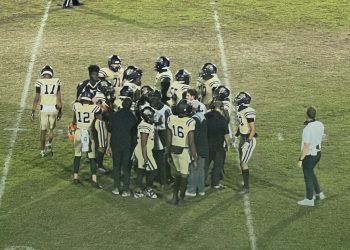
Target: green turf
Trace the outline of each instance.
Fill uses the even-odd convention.
[[[99,191],[92,188],[86,180],[84,188],[71,185],[71,166],[73,158],[73,146],[65,137],[67,126],[71,119],[70,107],[76,84],[87,77],[87,66],[93,62],[105,67],[107,57],[112,53],[119,53],[127,64],[134,64],[144,69],[144,84],[153,83],[155,74],[152,68],[156,57],[164,53],[171,58],[173,71],[181,67],[188,69],[195,80],[200,66],[209,59],[219,66],[219,77],[223,75],[210,1],[135,1],[127,5],[122,1],[103,0],[99,1],[86,1],[83,7],[64,11],[53,1],[45,31],[43,42],[35,65],[32,82],[37,78],[40,68],[47,63],[52,64],[63,83],[64,116],[57,128],[62,130],[55,139],[55,155],[51,158],[39,159],[38,120],[30,123],[29,116],[35,89],[32,84],[20,128],[30,129],[18,133],[0,212],[0,249],[12,246],[28,246],[37,249],[250,249],[243,199],[238,195],[241,179],[237,167],[235,151],[230,152],[226,165],[225,191],[209,191],[206,197],[192,199],[190,207],[176,208],[166,203],[171,194],[167,192],[158,200],[123,199],[112,195],[112,179],[107,176],[99,177],[106,190]],[[249,196],[258,249],[350,249],[350,217],[350,187],[348,173],[350,139],[348,133],[349,124],[347,116],[350,110],[347,99],[350,72],[349,67],[350,11],[348,2],[331,0],[323,1],[243,1],[221,0],[217,2],[230,75],[229,81],[234,92],[244,89],[251,93],[257,113],[258,145],[251,161],[251,192]],[[0,84],[1,113],[0,134],[0,158],[3,162],[7,152],[12,131],[4,130],[14,126],[33,43],[47,2],[41,1],[1,1],[0,6],[0,33],[3,78]],[[311,209],[298,207],[295,202],[304,196],[304,185],[301,171],[295,167],[298,156],[305,109],[309,105],[314,105],[326,127],[327,139],[323,146],[323,157],[316,173],[328,198]],[[82,178],[89,176],[89,166],[82,164]],[[284,141],[278,141],[278,133],[283,135]]]

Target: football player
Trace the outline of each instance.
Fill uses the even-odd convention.
[[[240,193],[245,194],[249,192],[249,173],[248,162],[251,157],[256,145],[256,138],[257,136],[255,119],[256,121],[256,111],[250,107],[251,100],[251,96],[246,92],[243,91],[238,93],[234,99],[235,104],[239,121],[239,127],[235,136],[239,136],[239,148],[240,166],[242,171],[242,175],[244,184],[243,189]]]
[[[175,80],[171,85],[169,89],[169,96],[171,96],[172,103],[171,106],[173,110],[174,114],[175,108],[179,101],[186,98],[186,92],[189,88],[191,77],[190,73],[185,69],[179,69],[175,75]]]
[[[198,166],[196,148],[194,140],[195,121],[190,117],[192,111],[191,107],[187,102],[187,100],[181,100],[177,105],[178,116],[174,115],[169,116],[168,121],[168,144],[167,142],[168,155],[170,153],[176,169],[176,173],[175,180],[173,188],[173,197],[171,201],[172,204],[176,204],[181,206],[185,204],[184,199],[187,186],[187,179],[189,171],[189,164],[193,164],[194,168],[197,170]],[[180,190],[180,198],[178,194]]]
[[[233,131],[237,131],[236,120],[235,109],[229,97],[230,95],[230,91],[228,87],[222,85],[218,87],[217,87],[214,92],[213,94],[213,98],[212,102],[218,101],[222,102],[223,106],[223,108],[221,111],[223,115],[228,122],[229,126],[230,136],[231,140],[234,138]]]
[[[74,141],[75,155],[73,165],[74,184],[79,184],[81,183],[78,177],[79,168],[80,168],[81,152],[87,152],[88,156],[90,160],[90,165],[92,177],[92,182],[95,187],[99,189],[103,187],[97,182],[96,170],[95,149],[95,142],[93,138],[92,129],[92,124],[95,118],[101,120],[102,118],[102,113],[101,108],[92,102],[92,93],[88,91],[84,91],[80,97],[80,101],[76,101],[73,105],[73,119],[72,124],[76,124],[76,128]]]
[[[137,96],[137,100],[140,96],[141,82],[141,80],[143,73],[142,69],[140,69],[135,66],[131,65],[126,68],[123,75],[123,86],[127,86],[131,87]]]
[[[87,91],[92,93],[92,97],[94,97],[97,91],[98,82],[100,81],[98,75],[100,69],[99,68],[97,65],[90,65],[88,68],[89,75],[89,79],[86,80],[78,84],[77,88],[76,99],[78,101],[83,92]]]
[[[106,151],[107,143],[107,129],[106,124],[108,117],[110,111],[115,98],[114,93],[115,90],[112,85],[108,81],[104,80],[100,80],[97,86],[97,90],[94,98],[93,99],[94,103],[100,107],[102,111],[102,120],[96,119],[94,121],[94,132],[97,145],[96,146],[96,157],[97,169],[100,173],[104,174],[108,172],[104,167],[103,163],[104,157]]]
[[[166,185],[168,180],[172,180],[170,165],[166,162],[165,155],[165,151],[167,140],[167,126],[168,118],[172,113],[170,107],[164,104],[161,100],[161,96],[160,92],[156,90],[149,97],[150,105],[155,111],[155,141],[154,139],[155,144],[153,152],[159,171],[159,181],[161,186],[161,190],[164,191]]]
[[[61,81],[57,78],[53,78],[54,72],[51,66],[47,65],[41,70],[41,78],[37,80],[35,84],[36,94],[34,99],[33,104],[31,115],[31,120],[34,121],[35,111],[40,101],[40,128],[41,132],[40,139],[41,149],[40,153],[41,157],[45,157],[47,153],[52,152],[53,131],[56,124],[56,120],[60,120],[62,115],[61,87]],[[45,146],[46,139],[46,135],[48,129],[48,141]]]
[[[167,96],[168,90],[172,82],[173,78],[172,73],[169,67],[170,67],[170,59],[164,56],[159,56],[155,62],[154,68],[157,73],[156,77],[155,78],[155,88],[161,91],[162,101],[163,103],[167,103],[167,102],[170,98],[171,97]]]
[[[122,86],[122,82],[124,69],[122,67],[122,59],[117,55],[111,55],[108,59],[107,64],[108,62],[108,68],[101,68],[100,73],[100,77],[112,83],[112,84],[116,89],[117,94]]]
[[[217,68],[215,64],[211,63],[205,63],[200,70],[199,77],[197,82],[197,86],[199,94],[199,100],[203,103],[208,107],[211,102],[211,99],[213,95],[214,89],[221,85],[221,83],[217,75]]]
[[[140,111],[140,113],[142,120],[138,126],[137,146],[134,151],[134,155],[137,160],[138,164],[138,169],[136,185],[137,187],[133,197],[140,198],[144,196],[144,194],[148,197],[153,199],[158,197],[155,192],[152,188],[155,174],[157,167],[155,160],[153,156],[152,151],[154,147],[154,125],[155,111],[150,107],[146,107]],[[142,187],[142,180],[146,174],[146,188],[144,192],[141,191]]]
[[[121,90],[120,89],[119,97],[115,99],[114,106],[114,111],[117,111],[121,109],[122,107],[122,103],[125,98],[129,98],[132,100],[132,104],[131,111],[135,114],[136,107],[135,100],[135,93],[133,89],[129,86],[123,86]]]

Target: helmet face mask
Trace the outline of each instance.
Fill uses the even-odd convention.
[[[175,77],[176,81],[177,81],[184,84],[189,85],[190,83],[191,78],[191,74],[185,69],[180,69],[180,71],[179,69],[175,75]]]
[[[213,93],[213,99],[217,100],[222,101],[226,100],[229,96],[230,94],[230,90],[225,86],[220,86],[218,87],[217,87]]]
[[[249,106],[251,102],[251,97],[247,92],[241,91],[243,92],[239,92],[234,99],[234,102],[235,106],[239,107],[242,106]]]
[[[111,70],[115,72],[119,71],[119,70],[121,67],[122,59],[117,55],[111,55],[108,59],[108,66]]]
[[[124,86],[120,91],[120,97],[129,98],[133,100],[134,94],[134,92],[132,88],[128,86]]]
[[[93,94],[93,93],[88,90],[83,92],[82,93],[80,97],[80,100],[83,101],[92,102]]]
[[[155,121],[155,111],[150,107],[146,107],[141,110],[140,115],[144,121],[150,124],[153,124]]]
[[[128,66],[126,70],[124,72],[123,79],[129,82],[139,85],[141,85],[141,78],[143,74],[143,71],[135,66],[131,65],[132,66]]]
[[[209,63],[207,63],[203,65],[200,72],[200,78],[201,76],[204,80],[208,80],[212,78],[214,74],[218,73],[217,72],[217,68],[215,64]]]
[[[141,89],[141,95],[146,96],[148,96],[154,91],[150,86],[146,85],[144,86],[142,86]]]
[[[168,58],[164,56],[160,56],[160,58],[159,56],[155,62],[154,67],[154,68],[156,71],[161,72],[165,68],[170,66],[170,62]]]

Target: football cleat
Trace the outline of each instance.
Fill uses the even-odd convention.
[[[122,196],[123,197],[130,197],[131,195],[132,194],[128,191],[123,191]]]
[[[116,195],[120,195],[120,192],[118,188],[116,188],[112,190],[112,193]]]
[[[312,199],[310,200],[306,198],[302,200],[297,202],[298,205],[305,206],[314,206],[314,200]]]
[[[249,189],[247,188],[242,188],[244,189],[240,192],[238,193],[241,195],[243,195],[249,193]]]
[[[96,188],[97,189],[102,189],[103,188],[102,185],[101,186],[98,182],[92,181],[92,186]]]
[[[146,195],[144,193],[140,191],[136,191],[135,193],[134,191],[134,198],[139,199],[137,198],[142,198]]]
[[[153,199],[159,198],[158,197],[154,190],[150,188],[149,188],[145,190],[145,193],[146,197]]]

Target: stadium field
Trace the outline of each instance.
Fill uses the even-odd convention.
[[[350,249],[350,179],[349,174],[350,152],[349,121],[350,107],[348,99],[350,72],[350,6],[347,0],[264,0],[171,1],[141,0],[131,2],[115,0],[84,1],[84,6],[63,10],[60,5],[62,1],[5,0],[0,2],[1,75],[0,88],[1,121],[0,126],[0,249],[204,249]],[[91,64],[106,66],[108,56],[115,53],[122,57],[124,65],[134,64],[144,69],[143,84],[153,84],[155,75],[153,68],[155,59],[162,54],[169,56],[173,72],[180,68],[189,69],[194,84],[201,65],[209,60],[218,66],[218,75],[235,93],[245,89],[253,96],[252,104],[257,112],[258,144],[250,163],[251,175],[251,192],[244,198],[237,193],[241,190],[241,176],[235,150],[231,150],[225,165],[224,189],[217,191],[209,189],[204,197],[188,198],[190,206],[176,207],[166,203],[171,197],[171,191],[160,193],[161,197],[155,200],[116,197],[111,193],[113,182],[111,176],[97,176],[105,189],[96,191],[86,179],[82,187],[73,186],[72,179],[73,144],[67,138],[67,127],[72,118],[71,106],[77,83],[88,78],[87,67]],[[35,92],[34,84],[44,64],[51,64],[62,82],[63,116],[57,127],[53,157],[39,158],[39,126],[38,117],[31,123],[30,113]],[[301,170],[297,168],[305,109],[311,105],[316,107],[319,119],[325,124],[326,131],[322,159],[317,169],[319,180],[327,198],[312,208],[299,207],[296,202],[305,196],[305,186]],[[81,174],[83,178],[89,178],[89,166],[82,164]],[[111,168],[111,159],[107,157],[105,165]],[[26,80],[31,84],[26,91]]]

